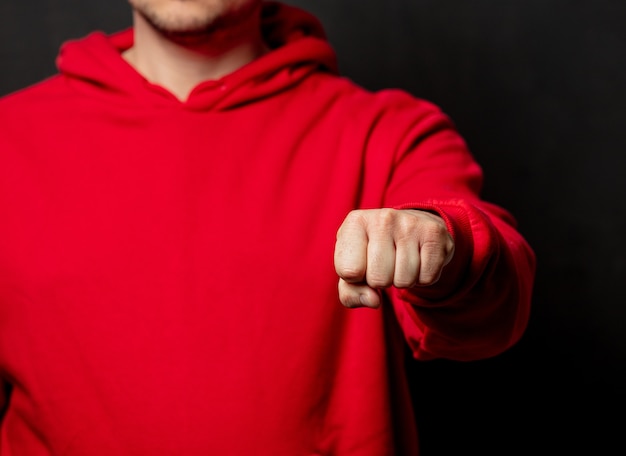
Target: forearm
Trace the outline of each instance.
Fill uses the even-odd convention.
[[[440,281],[429,287],[419,287],[391,291],[392,301],[415,357],[420,359],[445,358],[464,360],[485,358],[499,354],[518,341],[527,325],[535,270],[535,257],[531,249],[512,223],[510,216],[495,206],[482,204],[480,208],[471,204],[457,201],[452,204],[433,204],[432,208],[441,213],[455,239],[455,257],[444,269]]]

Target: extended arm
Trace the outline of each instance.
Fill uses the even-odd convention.
[[[527,326],[535,268],[534,253],[517,229],[516,222],[507,211],[481,199],[482,172],[448,118],[434,107],[419,110],[420,116],[414,116],[413,100],[401,97],[398,111],[380,121],[369,142],[370,170],[385,166],[383,157],[388,154],[390,138],[399,138],[392,163],[388,165],[389,176],[382,207],[355,211],[348,215],[338,232],[335,254],[335,265],[339,278],[339,292],[342,303],[349,307],[361,306],[378,307],[385,296],[393,306],[406,338],[417,359],[445,358],[463,360],[478,359],[497,355],[518,341]]]

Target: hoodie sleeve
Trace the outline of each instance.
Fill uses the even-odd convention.
[[[419,209],[436,213],[444,219],[455,242],[455,257],[444,269],[441,279],[435,285],[402,290],[391,288],[388,295],[415,358],[423,360],[441,358],[460,360],[471,360],[496,356],[520,340],[528,322],[532,289],[536,265],[534,253],[517,229],[516,220],[505,210],[480,198],[483,173],[449,118],[433,105],[391,91],[382,98],[392,98],[394,107],[385,114],[371,134],[370,146],[379,151],[370,160],[384,160],[383,156],[388,155],[390,138],[400,138],[395,144],[393,163],[386,163],[389,174],[383,205],[402,209]],[[369,169],[380,169],[382,163],[369,163]]]
[[[8,405],[8,387],[5,382],[1,379],[0,380],[0,422],[1,422],[5,413],[7,405]]]

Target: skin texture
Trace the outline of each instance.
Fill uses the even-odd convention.
[[[450,262],[454,253],[454,242],[443,221],[439,216],[426,212],[414,210],[375,209],[352,211],[346,218],[338,231],[334,258],[336,271],[340,278],[338,287],[340,300],[345,307],[363,307],[378,308],[381,303],[380,290],[392,286],[399,288],[408,288],[416,286],[428,286],[437,282],[441,276],[444,266]]]
[[[135,32],[135,45],[123,54],[124,58],[149,80],[167,89],[183,102],[200,82],[221,77],[234,71],[268,51],[261,38],[260,21],[261,0],[129,0],[133,13]],[[403,288],[432,285],[438,281],[445,265],[449,263],[454,253],[454,242],[441,218],[431,213],[413,210],[372,209],[353,211],[347,216],[338,232],[334,258],[335,266],[339,279],[339,298],[346,307],[379,307],[381,303],[380,290],[392,286]]]
[[[248,15],[260,5],[260,0],[129,0],[131,7],[142,16],[155,28],[167,34],[176,35],[206,35],[220,28],[227,29],[239,22],[241,17]]]
[[[187,100],[192,90],[202,81],[219,79],[255,59],[267,51],[261,35],[260,22],[260,0],[128,0],[133,9],[134,45],[122,54],[123,58],[149,81],[165,88],[183,102]]]

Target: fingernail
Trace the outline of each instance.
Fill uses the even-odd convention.
[[[370,303],[365,294],[361,294],[359,297],[359,299],[360,303],[364,306],[370,306]]]

